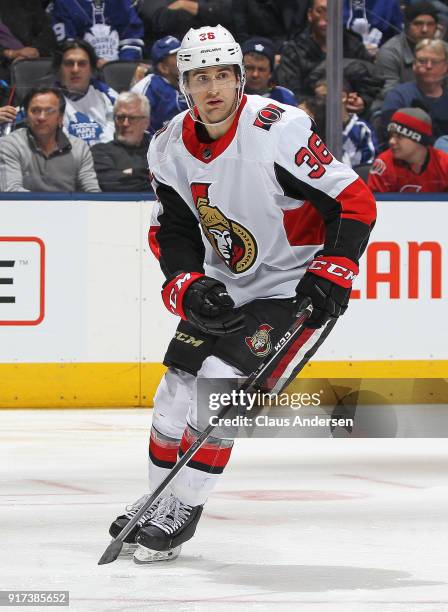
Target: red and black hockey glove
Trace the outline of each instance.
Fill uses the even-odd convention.
[[[188,321],[203,332],[218,336],[234,333],[244,328],[244,316],[234,309],[234,303],[224,284],[212,278],[199,273],[189,272],[184,272],[169,280],[163,285],[162,296],[165,305],[169,311]]]
[[[343,314],[347,308],[351,291],[352,284],[359,271],[357,264],[345,257],[329,256],[322,255],[315,257],[304,276],[296,287],[296,291],[299,305],[307,298],[311,300],[313,311],[306,323],[307,327],[318,328],[325,324],[328,320],[337,318]]]

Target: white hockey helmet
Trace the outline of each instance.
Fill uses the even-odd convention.
[[[179,72],[179,83],[181,91],[185,96],[191,111],[193,105],[191,98],[185,89],[186,80],[185,76],[188,71],[212,66],[225,65],[237,65],[239,74],[238,103],[241,99],[245,82],[245,73],[243,65],[243,57],[240,45],[235,40],[231,33],[221,25],[211,27],[207,26],[196,29],[191,28],[184,37],[177,53],[177,64]]]

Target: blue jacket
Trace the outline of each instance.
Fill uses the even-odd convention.
[[[151,114],[149,132],[153,134],[176,115],[189,108],[183,95],[165,79],[161,76],[156,74],[150,74],[135,84],[131,91],[145,95],[148,99],[150,104]]]
[[[85,39],[93,45],[98,56],[110,60],[118,59],[123,60],[139,60],[142,56],[144,29],[143,23],[134,7],[132,0],[104,0],[100,2],[99,9],[95,10],[95,3],[91,0],[53,0],[48,9],[52,17],[53,30],[59,42],[72,38],[78,38]],[[95,29],[98,25],[97,35],[95,37]],[[110,30],[104,29],[104,25]]]
[[[285,87],[281,86],[274,86],[266,94],[262,94],[265,96],[282,103],[294,106],[298,106],[297,100],[293,92],[289,89]]]
[[[382,44],[403,30],[403,14],[398,0],[361,0],[357,1],[351,0],[344,0],[343,13],[343,21],[347,28],[352,30],[353,20],[366,17],[370,29],[375,28],[380,31],[383,35],[380,42]]]

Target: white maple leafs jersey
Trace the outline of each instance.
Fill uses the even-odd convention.
[[[199,134],[206,132],[186,111],[176,117],[152,139],[148,156],[154,189],[158,197],[153,213],[150,234],[150,245],[168,279],[182,271],[202,272],[225,283],[237,306],[256,299],[293,297],[297,285],[317,251],[347,257],[356,262],[364,249],[375,217],[375,203],[371,192],[351,168],[335,160],[313,129],[312,120],[302,110],[259,96],[244,96],[231,128],[219,140],[201,142]]]
[[[64,129],[67,133],[82,139],[90,146],[100,142],[105,143],[109,142],[114,139],[115,128],[113,117],[113,105],[118,94],[104,83],[95,79],[90,82],[87,92],[83,95],[69,97],[66,96],[66,109],[64,115]]]

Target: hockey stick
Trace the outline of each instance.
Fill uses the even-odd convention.
[[[304,336],[303,344],[310,335],[310,328],[305,328],[305,323],[312,311],[312,307],[309,303],[296,314],[295,321],[275,345],[271,356],[254,371],[244,382],[239,390],[245,392],[258,386],[266,385],[272,377],[281,361],[287,356],[289,351],[300,341],[300,336]],[[116,560],[122,549],[124,539],[134,527],[145,512],[154,502],[189,461],[196,452],[206,441],[217,426],[210,424],[201,434],[177,462],[168,475],[156,489],[144,504],[130,520],[114,540],[108,546],[99,561],[98,565],[110,563]],[[298,365],[289,373],[288,380],[294,377],[304,366],[311,355],[301,355]],[[217,414],[216,419],[218,423],[233,406],[225,404]],[[316,330],[311,329],[311,333]]]

